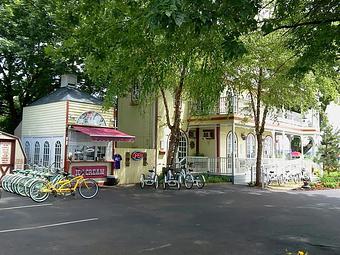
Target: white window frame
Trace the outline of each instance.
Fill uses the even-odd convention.
[[[250,159],[254,159],[256,156],[256,141],[255,136],[251,133],[249,133],[246,138],[246,158]]]
[[[40,163],[40,143],[37,141],[36,140],[34,147],[34,158],[33,162],[35,165],[39,165]]]
[[[61,160],[62,150],[62,146],[60,141],[56,141],[54,148],[55,153],[54,158],[54,163],[55,163],[54,167],[60,169],[61,167]]]
[[[46,141],[44,142],[43,153],[43,165],[44,167],[48,167],[50,163],[50,145],[48,141]]]
[[[183,132],[181,132],[180,137],[180,138],[178,146],[177,153],[176,157],[179,163],[183,158],[187,157],[188,147],[188,140],[186,136]]]
[[[27,163],[30,164],[31,162],[31,146],[29,141],[26,141],[25,144],[25,151],[27,159]]]

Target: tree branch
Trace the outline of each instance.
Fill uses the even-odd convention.
[[[282,29],[298,28],[299,27],[304,26],[315,25],[319,25],[328,24],[334,22],[339,22],[340,20],[339,18],[335,18],[333,19],[317,20],[302,22],[301,23],[291,24],[279,26],[275,28],[269,32],[265,33],[265,35],[267,35],[272,32]]]

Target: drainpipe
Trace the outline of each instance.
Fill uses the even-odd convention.
[[[154,108],[154,142],[153,147],[155,151],[155,171],[157,175],[158,158],[158,98],[157,96],[155,101]]]
[[[233,115],[232,124],[232,136],[231,134],[232,140],[232,158],[231,156],[232,164],[232,184],[235,184],[234,177],[235,179],[235,162],[236,164],[235,155],[235,117],[236,111],[235,102],[236,100],[235,95],[233,90],[232,93],[232,106],[233,112],[232,110]]]

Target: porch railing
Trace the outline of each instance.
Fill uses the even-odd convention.
[[[230,97],[223,96],[225,97],[220,97],[218,103],[212,109],[208,109],[204,108],[198,103],[191,102],[191,108],[192,114],[197,116],[201,115],[218,114],[230,114],[233,112],[238,112],[236,113],[243,116],[247,116],[252,114],[248,100],[244,98],[239,98],[233,103]],[[304,127],[311,127],[318,128],[319,118],[317,112],[310,111],[305,114],[300,113],[286,110],[286,111],[275,114],[272,116],[273,122],[280,123],[284,123]]]
[[[207,173],[219,175],[225,175],[232,176],[232,163],[231,158],[225,157],[220,157],[214,158],[189,156],[182,161],[187,167],[191,168],[194,172]],[[320,168],[314,163],[310,160],[294,159],[289,160],[285,159],[273,158],[268,159],[264,158],[262,161],[262,168],[264,172],[274,171],[277,175],[285,174],[285,171],[289,170],[293,174],[301,173],[303,167],[311,177],[312,175],[312,168]],[[234,178],[238,177],[239,183],[246,183],[255,180],[256,172],[256,159],[249,159],[235,158],[235,167]]]

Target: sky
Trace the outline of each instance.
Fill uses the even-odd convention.
[[[330,124],[332,125],[334,129],[340,129],[340,105],[338,104],[332,103],[327,107],[326,111]]]

